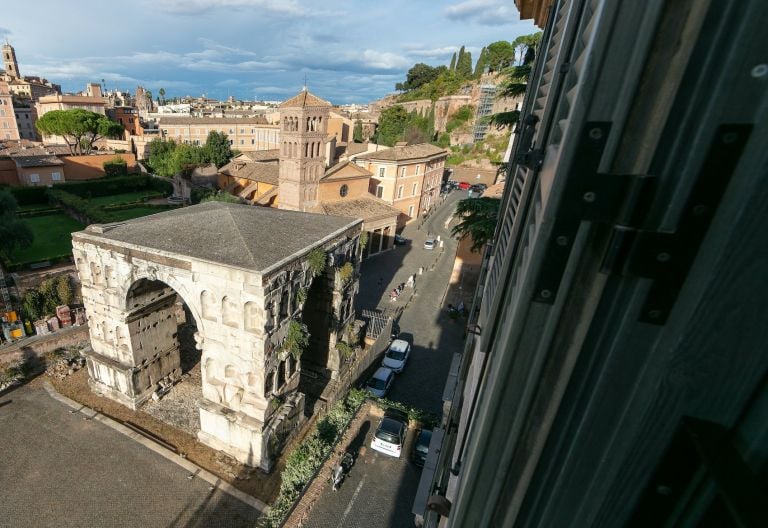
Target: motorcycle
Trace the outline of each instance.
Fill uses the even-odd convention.
[[[336,491],[340,486],[354,463],[354,458],[351,453],[345,452],[340,462],[333,467],[331,478],[333,491]]]

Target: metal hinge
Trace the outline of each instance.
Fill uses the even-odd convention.
[[[603,273],[649,278],[654,280],[641,312],[640,321],[664,325],[672,308],[751,132],[752,125],[738,124],[725,124],[718,127],[706,158],[674,232],[658,232],[643,229],[645,215],[655,194],[655,177],[648,175],[630,175],[602,174],[597,172],[611,124],[607,122],[587,122],[578,147],[578,157],[574,163],[555,222],[543,266],[538,277],[535,301],[553,304],[581,220],[588,220],[612,224],[612,233],[601,266]]]

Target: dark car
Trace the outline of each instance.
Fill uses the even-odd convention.
[[[487,187],[486,185],[482,184],[474,184],[468,189],[471,191],[475,192],[479,194],[483,193]]]
[[[444,194],[448,194],[454,190],[454,186],[448,183],[444,183],[441,188],[441,193]]]
[[[414,464],[420,467],[424,466],[429,449],[429,447],[432,435],[432,430],[426,429],[419,430],[419,432],[413,448],[412,459]]]
[[[394,237],[394,244],[397,245],[404,245],[407,243],[407,239],[402,236],[398,234],[397,233]]]
[[[405,441],[408,427],[408,415],[395,409],[388,409],[385,413],[376,430],[370,445],[372,449],[391,456],[399,458]]]

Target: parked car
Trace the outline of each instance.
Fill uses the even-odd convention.
[[[385,367],[380,367],[367,382],[365,388],[375,396],[378,397],[384,397],[388,391],[394,379],[394,372],[392,369]]]
[[[458,188],[461,190],[467,190],[471,187],[470,183],[466,182],[460,182]]]
[[[443,183],[441,187],[441,194],[448,194],[454,190],[454,186],[449,183]]]
[[[478,194],[482,194],[485,190],[487,186],[483,184],[475,184],[470,187],[470,191]]]
[[[459,182],[455,180],[448,180],[446,184],[450,186],[453,189],[458,189],[459,187]]]
[[[401,339],[395,339],[390,345],[384,356],[382,366],[392,369],[396,373],[401,373],[402,372],[407,361],[411,350],[410,344],[406,341]]]
[[[408,426],[408,416],[404,413],[395,409],[388,409],[379,423],[373,437],[370,445],[372,449],[387,455],[393,456],[399,459],[405,442]]]
[[[433,430],[425,429],[419,430],[412,452],[412,459],[414,464],[420,467],[424,466],[428,453]]]
[[[424,249],[431,250],[435,248],[437,244],[436,239],[435,237],[428,237],[424,243]]]
[[[404,245],[407,243],[407,239],[402,236],[398,234],[395,234],[394,239],[394,244],[397,245]]]

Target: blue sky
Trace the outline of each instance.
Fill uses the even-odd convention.
[[[513,0],[156,0],[117,1],[113,0],[34,0],[34,14],[28,9],[5,10],[0,24],[0,36],[14,44],[22,75],[40,75],[62,85],[64,91],[80,91],[86,83],[104,80],[108,90],[117,88],[132,91],[140,84],[156,93],[163,86],[167,96],[202,95],[224,99],[230,94],[242,99],[284,99],[301,89],[306,75],[310,91],[336,104],[371,101],[391,92],[413,63],[447,64],[453,52],[463,44],[472,52],[474,61],[483,45],[538,31],[531,21],[520,21]]]

